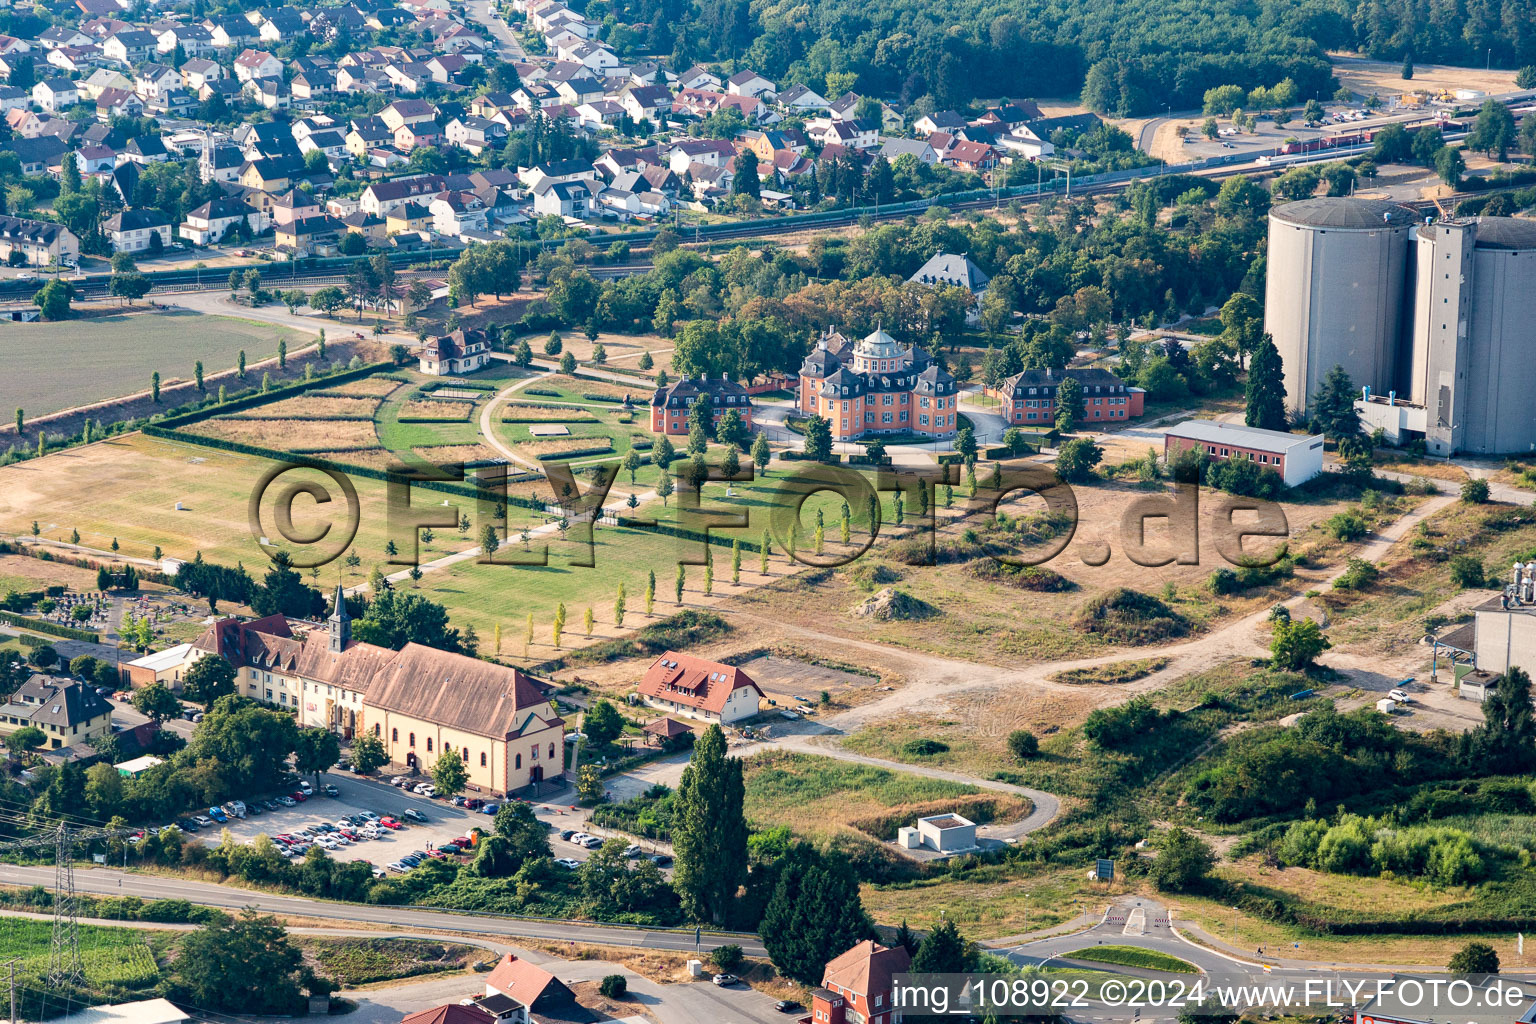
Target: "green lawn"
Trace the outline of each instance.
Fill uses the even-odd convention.
[[[262,322],[183,311],[168,311],[25,325],[8,325],[0,331],[0,405],[7,413],[21,406],[31,418],[148,389],[151,375],[158,370],[163,381],[192,378],[196,362],[201,360],[207,374],[233,367],[242,349],[251,363],[276,355],[278,339],[286,337],[292,349],[307,341],[309,335]]]
[[[1106,963],[1176,973],[1197,973],[1197,968],[1191,963],[1165,953],[1133,946],[1117,945],[1106,945],[1085,948],[1065,955],[1070,959]]]

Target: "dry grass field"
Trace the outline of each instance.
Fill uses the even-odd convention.
[[[373,397],[339,397],[311,393],[245,409],[218,418],[227,420],[339,419],[372,420],[380,399]]]
[[[378,438],[372,420],[253,419],[206,419],[183,428],[189,433],[297,453],[354,448],[370,448],[378,446]]]
[[[399,419],[403,421],[467,422],[475,408],[474,401],[432,399],[417,399],[402,403],[399,412]]]
[[[370,376],[341,384],[316,393],[336,395],[350,395],[383,397],[402,386],[401,382],[383,376]]]

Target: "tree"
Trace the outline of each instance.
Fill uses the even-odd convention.
[[[1071,482],[1086,480],[1092,475],[1093,468],[1102,460],[1103,452],[1099,445],[1091,438],[1077,438],[1063,443],[1059,446],[1056,464],[1057,474],[1064,480]]]
[[[1401,70],[1400,75],[1403,80],[1411,80],[1414,76],[1414,65],[1412,55],[1410,54],[1405,56]]]
[[[750,453],[752,461],[758,472],[765,474],[771,462],[772,452],[766,437],[763,433],[758,432],[753,441]]]
[[[1447,965],[1447,971],[1456,974],[1490,975],[1500,973],[1500,959],[1494,948],[1486,943],[1474,940],[1467,943],[1452,956]]]
[[[338,286],[333,285],[319,288],[308,297],[308,303],[311,308],[324,314],[329,317],[333,316],[335,311],[346,305],[346,293]]]
[[[444,747],[430,769],[434,786],[439,794],[449,797],[456,795],[461,791],[468,780],[468,771],[459,753],[451,747]]]
[[[220,913],[200,929],[187,934],[182,940],[172,968],[175,979],[187,992],[189,1000],[206,1009],[263,1015],[296,1013],[302,1002],[297,976],[303,962],[302,952],[289,944],[286,932],[274,918],[260,916],[249,907],[235,919]]]
[[[672,838],[676,858],[675,885],[684,911],[694,920],[723,924],[737,890],[746,877],[747,851],[747,828],[743,810],[744,790],[741,759],[726,757],[726,739],[718,725],[711,725],[696,742],[692,759],[684,771],[674,799]]]
[[[1357,391],[1351,378],[1341,365],[1335,364],[1328,372],[1312,397],[1310,430],[1315,433],[1322,433],[1335,442],[1357,436],[1360,431],[1359,418],[1353,407]]]
[[[676,457],[676,449],[669,437],[664,434],[658,437],[652,452],[652,462],[662,470],[664,474]]]
[[[606,699],[598,699],[586,713],[583,720],[583,731],[589,741],[598,746],[608,746],[621,734],[624,722],[614,705]]]
[[[5,741],[8,748],[18,754],[23,754],[43,746],[47,740],[46,736],[41,729],[34,726],[24,726],[7,736]]]
[[[1303,619],[1288,621],[1276,621],[1273,628],[1271,646],[1272,664],[1275,668],[1287,671],[1303,671],[1312,666],[1317,656],[1332,646],[1315,620]]]
[[[387,763],[389,759],[381,739],[370,733],[364,733],[354,740],[352,748],[351,763],[354,771],[366,775]]]
[[[1055,417],[1055,428],[1062,433],[1070,433],[1075,425],[1085,414],[1085,407],[1082,386],[1075,378],[1070,376],[1063,379],[1057,390]]]
[[[465,638],[458,629],[451,627],[445,608],[417,591],[375,590],[362,617],[353,622],[353,635],[357,640],[397,650],[412,642],[457,653],[470,654]]]
[[[872,927],[860,901],[857,878],[845,857],[824,855],[804,842],[794,844],[777,866],[777,878],[758,929],[767,952],[780,973],[806,984],[819,984],[828,961],[872,934]]]
[[[1490,499],[1490,487],[1487,481],[1483,479],[1470,479],[1463,484],[1460,491],[1460,500],[1465,503],[1472,504],[1484,504]]]
[[[145,296],[152,289],[152,283],[146,275],[138,272],[115,273],[110,277],[108,290],[110,295],[126,300],[130,303]]]
[[[1501,162],[1507,160],[1509,150],[1514,146],[1517,134],[1514,118],[1508,107],[1495,99],[1489,98],[1482,104],[1466,143],[1470,148],[1483,150],[1490,156],[1496,155]]]
[[[914,973],[962,973],[974,970],[976,955],[974,948],[962,937],[953,921],[943,920],[923,939],[912,959],[910,970]]]
[[[1459,189],[1465,169],[1465,162],[1459,150],[1445,145],[1436,153],[1434,165],[1437,176],[1447,185],[1454,189]]]
[[[831,424],[829,420],[818,415],[813,415],[805,422],[805,453],[807,457],[819,461],[826,461],[831,458],[832,450]]]
[[[670,496],[674,493],[675,487],[671,475],[663,468],[659,474],[656,490],[657,494],[663,499],[664,507],[666,507]]]
[[[736,409],[732,408],[726,410],[721,416],[715,432],[718,440],[723,444],[729,445],[736,449],[745,448],[747,439],[749,435],[740,412]]]
[[[131,702],[135,709],[157,724],[180,716],[182,708],[180,701],[171,690],[162,683],[154,682],[134,691]]]
[[[302,774],[315,775],[317,782],[320,775],[335,766],[340,756],[339,740],[335,733],[325,728],[305,728],[298,731],[294,755],[295,770]]]
[[[502,804],[493,820],[494,833],[507,841],[509,854],[518,862],[550,857],[552,853],[548,838],[548,827],[535,816],[532,806],[519,801]]]
[[[1205,877],[1215,863],[1215,856],[1209,844],[1196,835],[1180,827],[1175,827],[1166,836],[1149,873],[1154,884],[1162,891],[1185,891]]]
[[[479,539],[481,548],[486,558],[493,557],[500,545],[500,539],[495,526],[491,523],[486,523],[481,529]]]
[[[1246,387],[1246,405],[1245,422],[1247,426],[1280,431],[1285,430],[1287,425],[1285,407],[1286,390],[1283,381],[1283,368],[1278,351],[1271,336],[1266,333],[1262,337],[1251,359]]]
[[[1020,729],[1011,732],[1007,738],[1007,742],[1009,749],[1018,760],[1023,761],[1033,758],[1038,752],[1038,741],[1035,735],[1027,730]]]
[[[759,161],[756,153],[750,149],[743,149],[736,157],[731,189],[733,194],[750,196],[755,199],[760,198],[761,184],[759,174]]]
[[[235,693],[236,668],[220,654],[207,654],[197,660],[187,671],[183,681],[183,695],[189,700],[204,704],[206,709],[211,710],[215,702],[221,698]]]
[[[1471,751],[1479,771],[1488,774],[1512,774],[1529,772],[1536,761],[1536,717],[1531,702],[1531,679],[1525,670],[1512,666],[1494,681],[1483,701],[1484,722],[1470,735]]]
[[[33,297],[32,303],[40,308],[43,319],[53,321],[67,319],[71,314],[71,301],[73,297],[73,288],[66,282],[56,278],[47,282]]]

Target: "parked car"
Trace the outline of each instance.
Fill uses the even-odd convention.
[[[183,831],[188,833],[195,832],[201,827],[191,818],[177,819],[177,824]]]
[[[424,813],[414,808],[407,808],[402,812],[401,817],[405,819],[419,823],[426,823],[430,820]]]
[[[467,806],[467,799],[461,795],[455,795],[450,799],[450,803],[454,806],[463,807]]]
[[[359,812],[358,816],[374,822],[380,821],[380,815],[367,810]]]
[[[208,809],[208,816],[218,823],[223,824],[228,822],[228,815],[219,807],[215,806]]]
[[[435,796],[436,792],[435,787],[430,783],[421,783],[412,788],[414,793],[429,797]]]
[[[468,798],[465,803],[464,806],[471,810],[478,810],[485,806],[485,801],[479,798]]]
[[[629,844],[623,853],[626,858],[635,858],[641,856],[643,851],[638,844]]]
[[[720,986],[726,986],[735,985],[739,980],[735,975],[727,973],[721,973],[715,975],[712,980],[715,985]]]
[[[601,837],[593,836],[589,836],[579,844],[588,849],[593,850],[599,849],[603,846],[605,841]]]
[[[580,862],[571,858],[559,858],[553,862],[560,866],[572,870],[577,870],[580,866]]]
[[[403,861],[398,860],[385,865],[390,870],[403,873],[409,870],[411,866],[404,863]]]
[[[651,860],[659,866],[664,867],[671,864],[673,860],[672,856],[664,853],[659,853],[651,856]]]
[[[300,780],[297,787],[308,796],[312,796],[314,792],[313,786],[306,780]]]
[[[1402,689],[1395,688],[1390,690],[1388,695],[1390,699],[1402,704],[1412,703],[1412,698]]]
[[[397,787],[405,787],[409,781],[407,776],[400,775],[402,776],[396,776],[390,779],[390,785]]]
[[[802,1003],[792,1000],[781,1000],[775,1003],[775,1008],[778,1012],[785,1013],[791,1013],[802,1009]]]
[[[481,806],[480,811],[486,815],[493,816],[497,814],[500,808],[500,805],[495,803],[488,803]]]
[[[242,801],[236,800],[232,800],[227,802],[221,806],[227,815],[242,818],[246,817],[247,813],[247,807]]]
[[[564,841],[570,841],[577,833],[577,831],[573,829],[562,829],[559,834],[559,838]]]
[[[247,806],[248,813],[253,816],[258,816],[264,813],[265,809],[261,802],[253,800]]]
[[[309,795],[301,790],[297,790],[288,795],[291,799],[299,803],[306,802]]]
[[[335,798],[339,797],[339,789],[333,784],[327,783],[323,788],[324,794],[328,797]]]
[[[401,823],[392,817],[387,816],[380,819],[378,824],[392,831],[401,829],[403,827]]]
[[[285,795],[275,798],[276,802],[281,806],[287,808],[295,807],[297,803],[292,797]]]

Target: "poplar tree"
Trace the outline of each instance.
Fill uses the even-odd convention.
[[[711,725],[697,741],[691,760],[681,778],[674,801],[672,837],[677,866],[673,882],[685,913],[695,921],[724,925],[737,890],[746,879],[747,853],[747,827],[744,815],[744,788],[741,759],[726,757],[726,739],[718,725]]]

